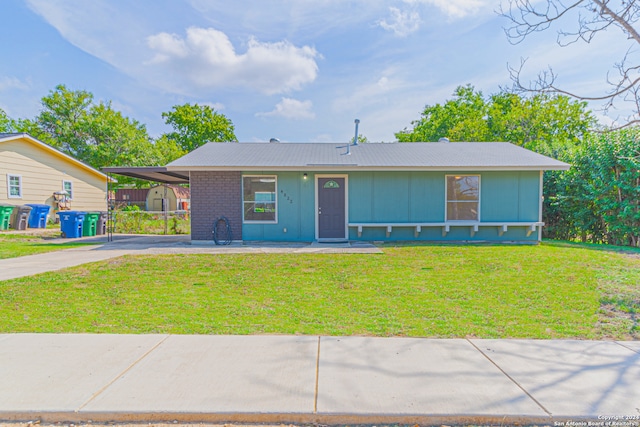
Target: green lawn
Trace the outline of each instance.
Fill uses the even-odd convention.
[[[36,234],[16,234],[0,233],[0,259],[12,258],[22,256],[48,252],[89,244],[88,243],[72,242],[62,244],[60,243],[55,243],[54,237],[60,237],[60,233],[59,229],[44,232],[40,232]]]
[[[507,338],[640,338],[637,315],[640,310],[640,257],[636,254],[624,254],[560,244],[543,244],[539,246],[470,246],[431,245],[383,247],[384,254],[261,254],[130,256],[21,279],[0,282],[0,332],[178,333],[183,334],[294,334]]]

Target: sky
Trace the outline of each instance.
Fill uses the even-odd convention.
[[[613,30],[600,35],[589,44],[577,43],[565,48],[557,47],[555,29],[534,35],[520,44],[512,45],[503,32],[509,21],[498,14],[499,0],[121,0],[1,0],[0,53],[0,107],[12,118],[34,118],[41,109],[41,99],[61,83],[69,89],[90,91],[97,101],[110,101],[115,109],[145,125],[152,138],[170,130],[161,115],[176,105],[188,103],[207,104],[233,121],[239,142],[259,142],[277,138],[284,142],[346,142],[354,137],[354,119],[360,119],[359,132],[373,142],[395,142],[395,133],[410,127],[426,106],[447,101],[457,86],[471,84],[487,96],[511,85],[508,69],[527,59],[524,75],[530,78],[551,65],[564,88],[594,95],[607,89],[606,76],[628,48]]]

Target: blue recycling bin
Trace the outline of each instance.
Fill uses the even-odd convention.
[[[30,206],[32,209],[29,216],[28,222],[29,228],[46,228],[47,217],[49,213],[50,207],[49,205],[41,204],[28,204],[25,206]]]
[[[61,211],[56,213],[59,217],[62,237],[71,238],[78,238],[83,236],[83,224],[85,212],[77,211]]]

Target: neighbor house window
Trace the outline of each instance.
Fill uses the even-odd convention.
[[[22,198],[22,189],[21,176],[17,175],[7,175],[8,197],[11,198]]]
[[[71,200],[73,199],[73,183],[70,181],[63,180],[63,190],[67,192],[68,194],[68,199]]]
[[[277,176],[243,176],[243,220],[246,222],[277,222],[277,202],[276,198]]]
[[[461,220],[470,221],[479,221],[480,175],[446,175],[446,192],[447,196],[446,207],[446,217],[447,221],[457,221]]]

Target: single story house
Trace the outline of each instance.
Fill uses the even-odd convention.
[[[324,242],[354,240],[379,241],[470,241],[538,242],[541,238],[542,218],[542,178],[544,170],[566,170],[570,165],[508,143],[439,142],[435,143],[369,143],[357,145],[318,143],[272,143],[209,143],[170,163],[166,167],[147,168],[147,172],[158,180],[164,175],[168,182],[189,182],[191,191],[191,237],[193,241],[211,240],[214,221],[221,216],[228,218],[235,240],[266,241]],[[114,173],[142,176],[140,169],[107,168]]]
[[[86,211],[105,211],[107,207],[107,175],[52,147],[24,133],[0,133],[0,179],[5,180],[5,184],[0,186],[0,203],[13,205],[38,204],[46,204],[52,207],[51,212],[62,209],[68,209]]]

